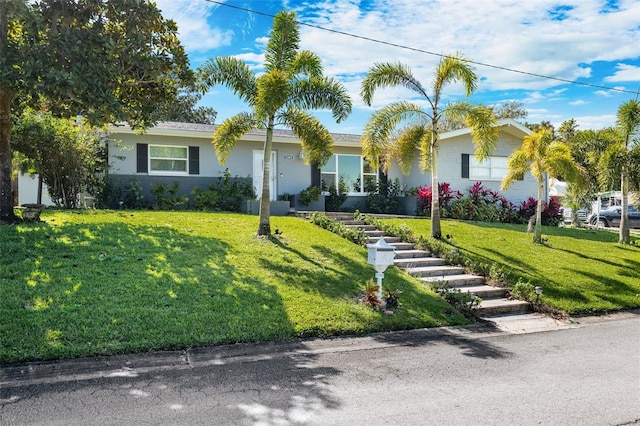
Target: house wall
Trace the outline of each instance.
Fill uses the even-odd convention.
[[[228,169],[232,177],[253,178],[253,151],[262,151],[263,141],[240,141],[229,155],[225,165],[220,164],[211,143],[211,135],[207,134],[200,137],[168,136],[127,134],[116,134],[112,136],[119,142],[110,144],[109,151],[110,176],[123,184],[134,178],[142,184],[144,194],[151,199],[150,192],[151,183],[162,182],[171,184],[176,180],[180,185],[180,194],[188,195],[194,187],[206,188],[217,181]],[[161,175],[136,172],[136,146],[139,143],[180,146],[199,146],[200,169],[198,175]],[[311,169],[300,156],[301,148],[299,144],[275,142],[272,149],[276,156],[276,194],[281,195],[285,193],[296,194],[311,184]]]
[[[462,154],[474,155],[475,148],[470,139],[470,135],[466,134],[442,140],[438,155],[438,182],[451,184],[451,188],[465,193],[468,188],[474,184],[478,179],[462,178]],[[531,174],[527,173],[522,181],[517,181],[506,191],[500,190],[501,180],[482,180],[482,184],[487,188],[501,192],[510,201],[517,204],[531,196],[537,197],[537,182]],[[419,160],[416,159],[409,174],[404,177],[396,164],[391,169],[389,175],[390,179],[397,178],[408,188],[412,188],[431,185],[431,175],[420,173]],[[508,157],[512,152],[520,146],[522,140],[504,132],[501,132],[497,146],[492,156]]]
[[[37,204],[38,184],[38,174],[28,174],[20,173],[18,176],[18,205],[33,204]],[[46,206],[53,206],[54,204],[48,193],[47,186],[43,184],[42,193],[42,204]]]

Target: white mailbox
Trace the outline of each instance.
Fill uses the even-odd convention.
[[[377,295],[380,300],[382,300],[382,280],[384,276],[384,272],[388,266],[392,265],[395,257],[395,248],[385,241],[382,236],[375,244],[367,244],[368,254],[368,263],[374,266],[376,272],[375,276],[377,279],[378,290]]]

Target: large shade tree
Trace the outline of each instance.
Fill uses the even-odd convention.
[[[275,16],[265,54],[264,73],[257,74],[242,60],[232,57],[217,57],[200,66],[199,73],[203,90],[219,84],[224,84],[251,107],[251,112],[243,112],[225,120],[214,132],[212,142],[219,160],[223,165],[239,138],[255,127],[266,130],[263,152],[263,172],[260,202],[258,236],[271,235],[270,220],[270,194],[269,183],[273,133],[275,126],[288,127],[300,138],[306,163],[324,165],[332,155],[333,137],[317,118],[306,111],[310,109],[331,109],[335,121],[340,122],[349,116],[352,106],[351,101],[341,83],[323,75],[323,70],[319,57],[313,52],[299,49],[299,27],[293,12],[281,11]]]
[[[175,98],[179,80],[189,81],[191,75],[186,54],[177,37],[177,28],[174,22],[164,19],[153,2],[142,0],[45,0],[29,2],[22,0],[0,0],[0,221],[11,222],[16,220],[12,207],[11,186],[11,172],[12,152],[10,140],[13,113],[19,113],[23,105],[44,106],[56,116],[81,116],[93,125],[126,121],[134,128],[143,129],[153,124],[159,105],[172,103]]]
[[[376,63],[369,71],[362,84],[361,95],[366,105],[371,105],[374,94],[378,89],[389,87],[405,87],[415,93],[420,101],[427,101],[426,109],[419,102],[401,101],[392,103],[373,113],[365,127],[361,142],[364,154],[373,167],[378,167],[380,161],[387,170],[393,160],[398,161],[403,173],[409,173],[418,152],[420,168],[423,173],[431,173],[431,188],[438,188],[438,152],[443,123],[464,121],[471,129],[472,138],[476,148],[475,155],[480,160],[486,158],[495,148],[498,137],[498,130],[495,125],[497,121],[492,108],[464,101],[452,102],[442,105],[443,91],[446,86],[460,82],[464,88],[466,96],[470,96],[476,89],[478,79],[474,69],[461,53],[453,55],[442,57],[435,70],[431,90],[427,90],[413,74],[409,67],[399,63]],[[441,239],[440,208],[438,191],[433,189],[431,204],[431,237]]]
[[[536,213],[533,242],[542,243],[542,227],[543,192],[545,181],[549,178],[557,178],[561,176],[568,182],[578,182],[582,175],[578,166],[572,157],[570,148],[567,144],[554,140],[552,130],[543,128],[525,137],[522,145],[511,154],[507,163],[507,173],[502,182],[502,189],[504,190],[523,177],[526,172],[530,172],[536,179],[538,184]]]

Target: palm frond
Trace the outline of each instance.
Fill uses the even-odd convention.
[[[258,79],[258,89],[255,97],[254,106],[254,111],[258,120],[265,120],[266,117],[274,116],[288,101],[292,88],[286,72],[275,69],[261,75]]]
[[[227,119],[219,126],[218,126],[213,134],[212,141],[217,157],[221,164],[225,164],[228,156],[237,142],[242,136],[253,128],[256,123],[254,117],[248,113],[241,113]]]
[[[552,178],[563,177],[564,180],[570,182],[579,179],[579,170],[572,156],[570,147],[564,142],[555,141],[548,146],[544,161],[546,173]]]
[[[293,76],[296,76],[301,74],[308,77],[321,77],[323,73],[323,68],[319,57],[313,52],[306,50],[298,52],[288,72]]]
[[[434,96],[438,99],[444,86],[450,83],[461,82],[465,88],[466,96],[470,96],[476,89],[478,79],[474,68],[461,52],[456,52],[455,54],[443,57],[436,68],[433,85],[434,89]]]
[[[425,137],[429,137],[430,131],[426,126],[418,124],[412,124],[402,129],[398,137],[393,140],[389,146],[387,155],[389,159],[397,159],[402,172],[405,176],[410,173],[416,154],[419,150]],[[386,169],[388,169],[390,162],[386,162]]]
[[[497,126],[497,119],[491,107],[479,105],[473,107],[467,115],[467,123],[471,128],[471,132],[472,140],[476,148],[475,154],[477,159],[482,160],[488,157],[495,151],[499,135],[499,129]]]
[[[617,115],[617,125],[622,131],[625,141],[625,147],[628,147],[631,139],[634,134],[638,137],[638,132],[640,132],[640,101],[636,99],[624,103],[619,107]]]
[[[405,87],[419,94],[431,102],[430,98],[419,81],[413,75],[409,67],[399,63],[394,64],[388,63],[376,63],[371,67],[362,83],[360,95],[367,105],[371,105],[372,98],[376,90],[381,88],[398,86]]]
[[[289,70],[294,62],[298,53],[299,44],[300,40],[298,24],[295,19],[295,13],[291,12],[281,11],[275,16],[273,26],[270,32],[270,36],[265,53],[265,67],[267,72],[274,70]]]
[[[315,163],[321,166],[325,165],[332,156],[333,148],[333,138],[331,134],[322,124],[318,119],[302,109],[290,107],[278,115],[279,121],[285,124],[292,129],[293,133],[300,139],[305,159],[305,163]]]
[[[385,150],[393,132],[401,122],[415,118],[419,120],[424,119],[425,112],[417,105],[406,102],[398,102],[387,106],[373,113],[368,121],[365,125],[361,140],[361,144],[363,151],[363,155],[369,158],[380,158]]]
[[[527,152],[521,148],[514,151],[509,157],[507,163],[507,172],[501,183],[501,189],[505,190],[518,180],[522,179],[524,175],[530,168],[530,160]]]
[[[330,109],[334,118],[338,123],[347,118],[351,112],[352,108],[352,103],[347,91],[339,81],[329,77],[315,77],[307,80],[301,80],[296,82],[293,87],[290,97],[290,104],[304,109]]]
[[[204,93],[212,87],[218,84],[222,84],[231,90],[242,100],[252,105],[257,89],[257,79],[254,73],[245,62],[232,57],[217,57],[206,62],[198,68],[197,77],[198,75],[198,89]]]

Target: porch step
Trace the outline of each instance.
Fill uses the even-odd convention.
[[[410,267],[404,268],[410,275],[421,278],[430,277],[442,277],[454,275],[454,276],[466,274],[464,268],[456,266],[444,265],[437,265],[433,266],[426,266]]]
[[[411,250],[415,247],[413,243],[401,242],[396,242],[394,243],[390,243],[390,245],[394,247],[396,251]],[[385,241],[387,241],[386,239],[385,237]]]
[[[381,237],[384,237],[385,242],[390,243],[398,243],[402,242],[401,238],[399,237],[392,237],[385,235],[381,235],[383,236],[369,236],[369,240],[368,238],[369,243],[373,244],[379,241]],[[396,254],[400,252],[401,251],[396,251]],[[368,234],[365,230],[365,234],[368,235]]]
[[[454,287],[464,292],[468,292],[474,295],[483,299],[500,298],[505,297],[507,293],[507,289],[499,287],[488,285],[465,285],[467,286],[462,286]]]
[[[439,282],[446,282],[448,287],[459,287],[471,285],[481,285],[485,283],[485,278],[481,276],[470,274],[461,274],[459,275],[450,275],[426,277],[419,277],[418,279],[428,284],[435,284]]]
[[[406,259],[412,258],[413,259],[418,258],[431,257],[431,253],[427,251],[414,249],[408,249],[403,250],[397,250],[396,253],[395,260]]]
[[[477,314],[481,316],[495,315],[518,312],[523,313],[527,313],[531,311],[531,305],[529,302],[518,300],[512,300],[504,298],[486,298],[488,299],[483,299],[478,308]]]
[[[394,265],[400,268],[404,269],[421,267],[428,266],[443,266],[446,264],[444,259],[433,257],[412,257],[402,258],[398,259],[396,255],[396,259],[394,259]]]

